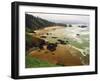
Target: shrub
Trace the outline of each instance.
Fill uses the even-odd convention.
[[[43,60],[41,60],[37,58],[27,55],[26,57],[26,61],[25,64],[26,68],[41,67],[47,67],[58,66],[56,65]]]
[[[32,36],[27,34],[26,35],[26,39],[25,37],[26,41],[26,50],[27,50],[32,47]]]

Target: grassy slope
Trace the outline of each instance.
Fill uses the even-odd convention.
[[[26,68],[41,67],[48,67],[57,66],[57,65],[49,63],[49,62],[38,59],[34,57],[28,56],[27,54],[26,59]]]

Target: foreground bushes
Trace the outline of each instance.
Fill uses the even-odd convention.
[[[26,57],[26,68],[41,67],[50,67],[57,66],[57,65],[49,63],[49,62],[42,60],[36,58],[28,55]]]

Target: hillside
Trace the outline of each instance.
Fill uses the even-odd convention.
[[[65,24],[52,22],[45,19],[43,19],[39,17],[34,16],[29,14],[25,14],[25,21],[26,31],[30,32],[28,31],[31,30],[35,30],[40,29],[46,27],[50,26],[48,27],[53,26],[60,25],[61,27],[61,25],[64,26],[65,26]]]

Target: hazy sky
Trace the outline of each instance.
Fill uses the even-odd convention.
[[[60,23],[69,24],[67,23],[72,24],[89,24],[89,15],[79,15],[75,14],[77,15],[73,14],[55,14],[41,13],[26,13],[29,14],[40,17],[44,19],[46,19],[53,22]]]

